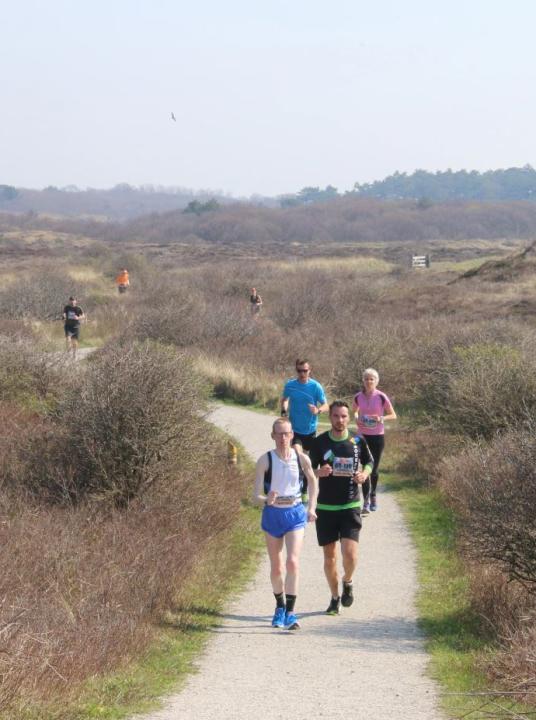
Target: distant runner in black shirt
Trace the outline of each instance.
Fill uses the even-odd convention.
[[[72,352],[73,358],[75,358],[78,347],[80,328],[80,322],[85,316],[81,307],[77,303],[77,299],[72,296],[69,299],[69,303],[65,306],[63,311],[64,327],[66,342],[66,350]]]
[[[336,400],[329,407],[331,430],[320,435],[313,441],[310,457],[313,468],[318,468],[319,488],[316,526],[318,542],[324,553],[324,569],[331,593],[331,600],[326,612],[334,615],[340,613],[340,604],[348,608],[353,602],[353,575],[357,565],[359,532],[361,527],[359,486],[370,476],[373,468],[373,459],[365,440],[359,437],[352,437],[348,430],[350,416],[348,403]],[[343,561],[342,594],[339,596],[339,577],[337,565],[337,544],[340,540]]]
[[[250,300],[250,304],[252,315],[256,315],[260,313],[263,302],[261,297],[257,292],[256,288],[251,288]]]

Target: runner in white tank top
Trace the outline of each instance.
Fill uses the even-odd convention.
[[[272,626],[295,630],[299,628],[299,623],[294,611],[298,586],[299,568],[299,556],[301,551],[306,523],[316,520],[316,500],[318,492],[318,480],[313,472],[309,458],[303,454],[298,455],[291,445],[293,434],[289,420],[281,417],[274,422],[271,435],[275,442],[276,449],[262,455],[257,462],[254,497],[255,503],[264,505],[261,526],[265,533],[266,544],[271,566],[271,580],[276,603],[276,608],[272,621]],[[309,504],[306,512],[301,499],[301,480],[302,474],[307,478],[308,484]],[[286,546],[285,576],[283,576],[283,550]]]

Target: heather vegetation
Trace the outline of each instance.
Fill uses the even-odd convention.
[[[0,281],[0,398],[0,495],[2,562],[0,587],[2,643],[0,701],[15,708],[22,698],[72,697],[91,675],[105,674],[144,652],[165,612],[180,604],[181,590],[203,557],[202,531],[217,541],[238,518],[245,489],[243,473],[222,465],[223,442],[202,419],[208,395],[273,408],[297,355],[308,357],[331,397],[352,397],[364,367],[375,366],[402,419],[405,439],[398,446],[400,468],[436,493],[455,514],[456,542],[470,579],[469,604],[489,650],[475,657],[491,684],[529,700],[536,684],[534,672],[536,557],[535,513],[536,329],[529,301],[535,292],[533,252],[515,256],[515,277],[487,272],[461,277],[468,263],[499,255],[503,270],[511,264],[506,251],[525,247],[517,238],[504,245],[505,232],[489,231],[498,240],[474,241],[437,240],[438,258],[429,270],[410,271],[406,255],[419,237],[442,238],[438,218],[455,228],[458,208],[430,209],[349,199],[322,206],[255,211],[250,208],[223,208],[210,212],[171,215],[113,228],[83,235],[81,220],[76,236],[85,239],[68,254],[38,265],[21,238],[43,220],[32,218],[25,227],[10,226],[13,254]],[[61,324],[52,320],[73,290],[89,314],[81,335],[102,349],[76,367],[51,353],[62,348]],[[517,208],[477,207],[472,217],[493,229],[498,216],[513,218]],[[113,270],[125,264],[131,272],[131,290],[119,298],[113,287]],[[248,296],[253,285],[265,301],[260,315],[251,315]],[[414,219],[428,217],[417,234],[401,221],[403,214]],[[513,239],[530,233],[532,206],[521,206],[528,223]],[[461,223],[451,236],[462,237],[468,226]],[[435,218],[436,235],[428,236],[430,217]],[[358,235],[368,211],[368,231]]]

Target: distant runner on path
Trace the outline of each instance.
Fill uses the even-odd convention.
[[[263,303],[261,296],[257,292],[256,288],[252,287],[251,290],[250,299],[250,303],[251,313],[254,315],[258,315],[260,314]]]
[[[370,478],[363,484],[362,489],[364,502],[362,510],[363,515],[377,510],[377,491],[379,466],[385,443],[385,433],[384,420],[395,420],[397,416],[390,400],[385,393],[377,389],[379,378],[378,372],[372,368],[367,368],[362,374],[363,390],[354,395],[353,408],[357,424],[358,434],[365,438],[374,459],[374,467]]]
[[[64,330],[66,341],[66,348],[67,352],[71,351],[74,359],[77,353],[80,329],[80,321],[85,318],[83,310],[77,303],[77,299],[73,296],[71,296],[68,303],[64,308],[62,316],[64,320]]]
[[[371,474],[373,466],[372,456],[365,441],[360,437],[351,438],[348,428],[350,417],[348,404],[343,401],[335,401],[328,407],[332,429],[320,435],[314,441],[310,455],[313,468],[318,468],[319,488],[316,525],[318,544],[323,547],[325,575],[331,592],[331,600],[326,612],[331,615],[339,615],[341,602],[345,608],[353,604],[353,575],[357,566],[359,533],[361,528],[359,484],[363,483]],[[337,544],[340,540],[343,568],[342,591],[339,595],[339,575],[337,565]]]
[[[328,411],[329,407],[326,400],[324,389],[321,384],[311,377],[312,366],[307,359],[297,359],[295,363],[297,378],[289,380],[285,384],[281,400],[281,414],[284,418],[289,412],[290,421],[294,432],[293,445],[300,444],[306,452],[310,451],[316,433],[319,413]]]
[[[299,559],[303,542],[305,525],[317,519],[315,512],[318,482],[307,456],[298,453],[290,446],[293,434],[290,422],[284,418],[279,418],[273,423],[271,436],[275,443],[275,449],[261,455],[257,462],[254,495],[254,502],[264,505],[261,526],[265,533],[266,545],[270,562],[270,575],[276,606],[272,622],[273,627],[295,630],[300,628],[298,618],[294,611],[298,589],[299,571]],[[303,476],[307,477],[309,488],[309,502],[307,512],[302,501]],[[283,558],[283,547],[286,546],[286,574]]]
[[[126,292],[130,285],[129,276],[128,270],[124,267],[115,278],[115,282],[117,286],[119,294],[122,294]]]

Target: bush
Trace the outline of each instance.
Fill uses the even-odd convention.
[[[407,381],[400,369],[407,366],[407,328],[399,323],[383,322],[379,320],[371,323],[364,322],[351,329],[352,341],[346,345],[335,368],[334,384],[336,393],[340,396],[347,398],[353,397],[362,387],[362,375],[364,370],[369,367],[375,368],[380,376],[380,386],[391,398],[393,391],[400,395],[407,394],[405,387]]]
[[[179,476],[170,474],[157,493],[148,492],[142,502],[132,502],[127,511],[104,509],[100,504],[82,503],[75,507],[18,502],[11,496],[8,508],[0,502],[0,633],[0,705],[4,713],[11,703],[72,698],[79,690],[79,683],[99,675],[108,675],[129,661],[141,657],[160,629],[164,612],[182,606],[184,589],[192,570],[201,566],[208,548],[213,552],[221,540],[223,531],[236,521],[244,491],[244,480],[220,461],[225,452],[221,442],[210,432],[204,432],[203,475],[191,467],[192,458],[183,462]]]
[[[94,356],[84,372],[80,367],[72,378],[72,385],[49,418],[41,435],[29,441],[30,464],[25,482],[34,490],[44,492],[52,499],[78,501],[86,495],[114,500],[117,505],[125,505],[167,476],[183,463],[197,461],[197,453],[203,447],[202,428],[203,397],[201,383],[187,360],[172,349],[146,342],[108,348]]]
[[[465,346],[443,347],[443,358],[438,357],[436,366],[424,377],[418,388],[418,397],[430,420],[437,429],[464,435],[474,439],[481,437],[489,438],[512,427],[519,427],[536,421],[536,367],[531,359],[527,358],[522,351],[511,346],[490,342],[483,342]]]
[[[533,432],[511,431],[488,445],[481,444],[470,447],[459,453],[457,457],[449,457],[441,462],[438,479],[440,486],[456,510],[460,521],[459,526],[464,549],[468,555],[479,561],[485,560],[497,565],[511,580],[515,580],[524,585],[531,594],[536,594],[536,440]]]
[[[28,277],[17,282],[0,292],[0,314],[6,318],[15,319],[24,318],[34,320],[46,320],[61,319],[63,308],[72,294],[77,296],[85,310],[89,309],[84,305],[82,296],[87,290],[87,285],[74,281],[66,274],[61,274],[54,272],[45,272]]]
[[[53,354],[40,352],[32,342],[26,339],[9,337],[0,335],[0,401],[10,401],[31,406],[42,406],[55,398],[60,391],[65,366],[66,358]]]

